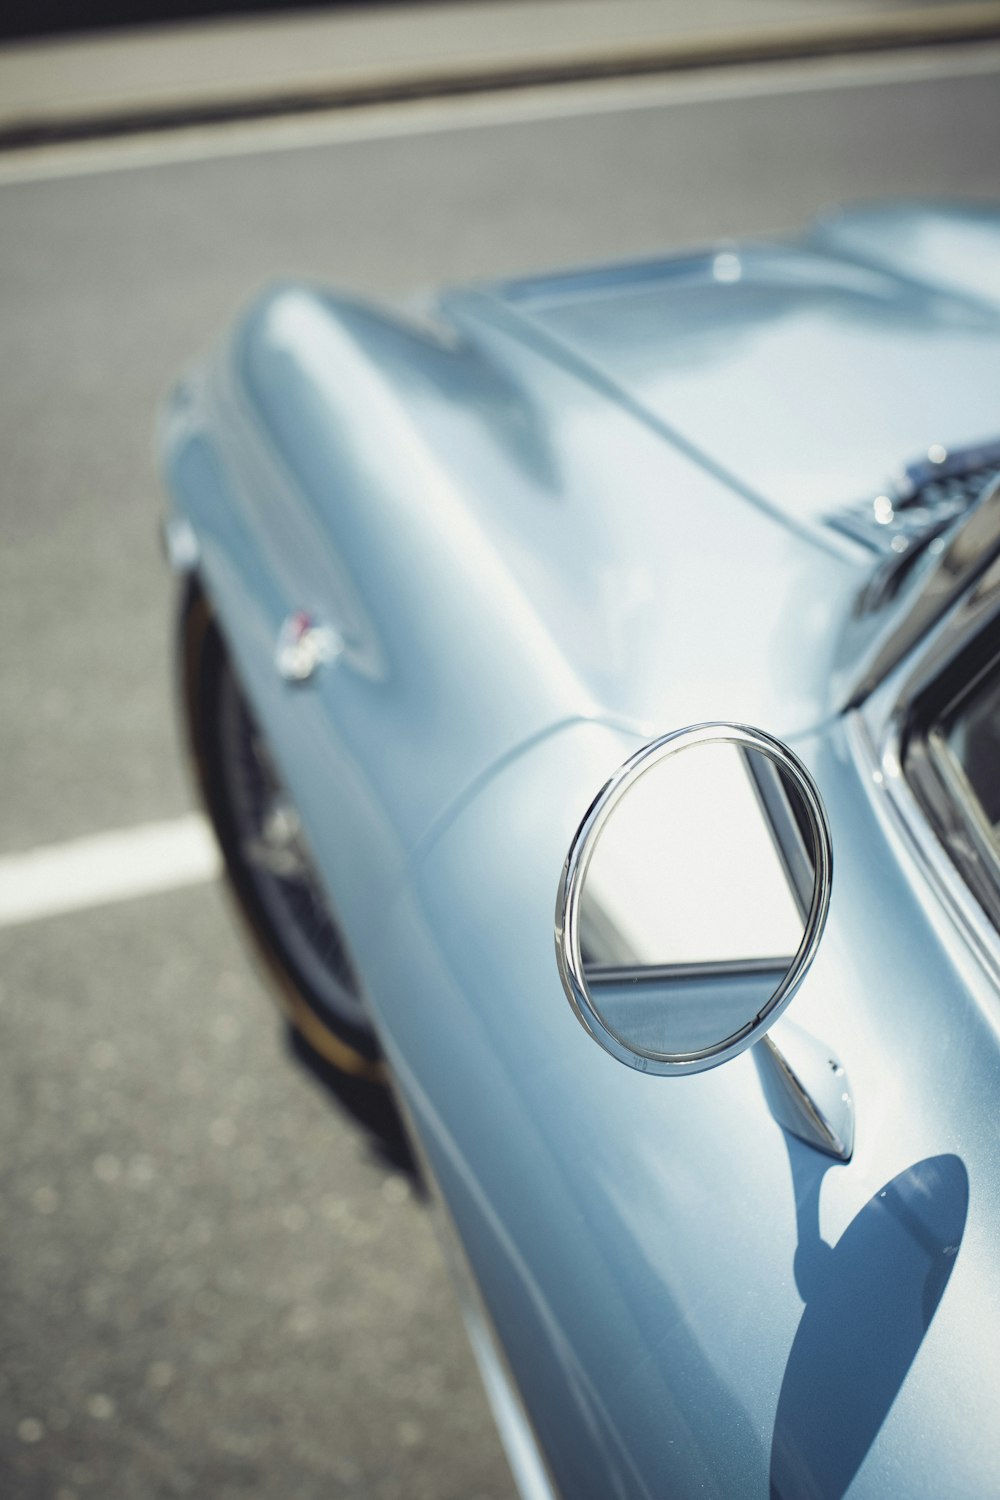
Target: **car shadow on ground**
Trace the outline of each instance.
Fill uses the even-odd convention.
[[[293,1027],[286,1029],[286,1045],[292,1060],[323,1087],[341,1113],[347,1115],[363,1132],[375,1157],[398,1171],[406,1173],[420,1196],[426,1196],[426,1189],[402,1118],[389,1089],[380,1084],[346,1075],[320,1056]]]

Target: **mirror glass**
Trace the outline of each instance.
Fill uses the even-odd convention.
[[[817,859],[815,825],[794,770],[748,744],[701,740],[648,761],[611,800],[609,811],[596,822],[580,865],[576,930],[579,970],[590,1011],[626,1051],[653,1058],[682,1060],[733,1046],[762,1016],[798,959],[813,908]]]

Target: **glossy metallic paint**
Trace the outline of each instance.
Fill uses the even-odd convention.
[[[214,362],[179,389],[163,425],[163,464],[172,506],[197,540],[197,565],[348,936],[389,1062],[460,1237],[555,1485],[566,1500],[683,1495],[938,1499],[1000,1493],[997,1234],[1000,1227],[1000,1012],[995,979],[941,899],[847,717],[853,662],[844,647],[872,554],[822,523],[826,507],[878,493],[883,465],[916,459],[911,446],[998,434],[997,216],[893,209],[832,219],[816,232],[820,251],[711,251],[699,259],[449,295],[422,317],[384,314],[311,288],[277,287],[252,309]],[[622,1068],[589,1040],[566,1005],[552,953],[552,906],[557,878],[581,815],[612,770],[653,735],[720,717],[760,725],[792,745],[819,784],[832,828],[838,875],[825,939],[790,1014],[844,1060],[858,1116],[853,1159],[839,1164],[785,1133],[772,1115],[750,1053],[696,1077],[653,1078]],[[282,681],[273,664],[282,621],[303,609],[346,644],[304,687]],[[879,699],[866,734],[878,747],[893,706]],[[752,269],[740,282],[719,279],[718,252]],[[615,321],[616,297],[650,312]],[[891,383],[915,359],[921,379]]]

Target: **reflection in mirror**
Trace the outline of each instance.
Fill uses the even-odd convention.
[[[816,855],[810,820],[798,783],[774,758],[744,743],[704,740],[655,760],[630,781],[597,831],[583,874],[579,902],[579,943],[583,975],[593,1013],[629,1052],[666,1059],[681,1059],[725,1047],[756,1022],[782,985],[802,944],[816,881]]]

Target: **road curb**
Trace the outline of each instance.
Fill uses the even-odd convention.
[[[0,110],[0,151],[239,121],[605,79],[624,78],[743,65],[959,45],[1000,40],[1000,2],[979,0],[942,9],[922,7],[832,21],[826,19],[792,27],[763,24],[721,33],[695,33],[622,45],[568,45],[556,56],[532,57],[529,52],[498,58],[463,57],[438,64],[385,63],[305,81],[284,77],[265,87],[242,88],[238,82],[172,94],[121,97],[80,107],[69,103]]]

